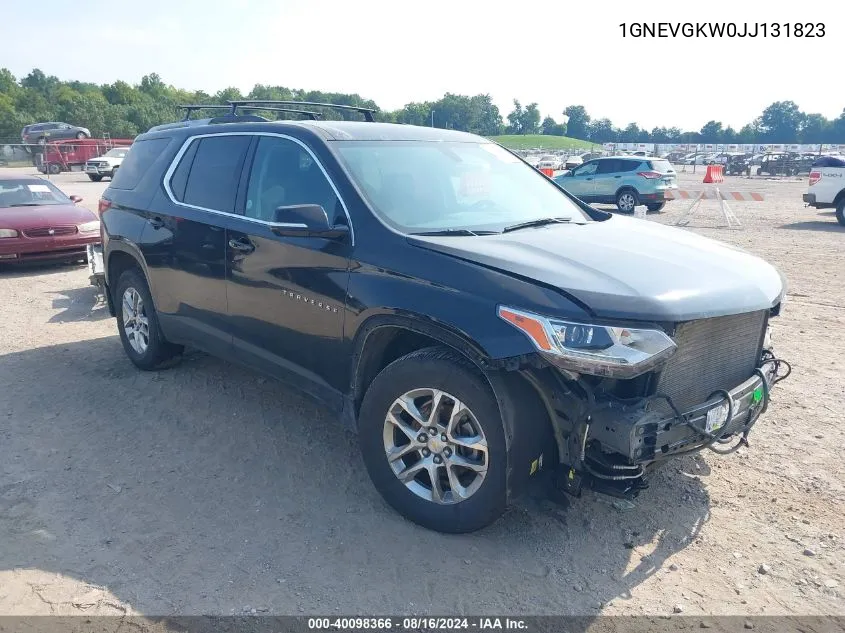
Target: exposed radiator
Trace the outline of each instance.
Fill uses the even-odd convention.
[[[669,395],[681,412],[703,402],[715,391],[721,389],[730,390],[751,376],[761,356],[763,335],[767,320],[767,310],[705,319],[682,323],[677,328],[674,338],[678,348],[662,370],[657,383],[657,392]],[[664,401],[654,401],[653,408],[667,412],[672,411]]]

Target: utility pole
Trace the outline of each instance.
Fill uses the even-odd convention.
[[[434,118],[435,110],[432,109],[431,112],[431,127],[434,127]]]

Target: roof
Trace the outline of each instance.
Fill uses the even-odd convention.
[[[173,130],[183,130],[187,128],[198,128],[195,133],[211,133],[218,131],[241,129],[249,132],[278,130],[279,127],[294,127],[312,130],[327,140],[372,141],[425,141],[483,143],[493,143],[486,138],[472,134],[453,130],[410,125],[359,121],[332,121],[316,120],[294,121],[290,120],[261,122],[248,121],[210,124],[211,119],[197,119],[189,121],[177,122],[154,127],[148,132],[159,132]]]
[[[26,175],[19,175],[8,173],[0,173],[0,182],[5,181],[29,182],[36,183],[44,182],[46,180],[38,176]]]

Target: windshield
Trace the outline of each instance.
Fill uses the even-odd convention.
[[[518,223],[553,217],[584,223],[588,218],[555,184],[506,150],[492,143],[474,143],[399,141],[341,141],[336,144],[339,155],[374,210],[386,223],[403,232],[410,233],[452,230],[497,231]]]
[[[17,180],[0,180],[0,209],[25,206],[72,204],[71,200],[50,182],[36,179],[21,179]]]
[[[125,157],[128,151],[128,148],[113,148],[106,153],[104,156],[121,158]]]

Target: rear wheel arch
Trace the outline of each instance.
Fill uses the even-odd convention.
[[[839,203],[844,199],[845,199],[845,189],[842,189],[835,197],[833,201],[834,206],[838,206]]]
[[[113,293],[121,274],[126,270],[132,268],[136,268],[144,278],[146,282],[152,298],[155,308],[155,293],[141,253],[132,251],[124,242],[120,245],[124,248],[113,248],[109,254],[105,266],[107,275],[106,279]]]

